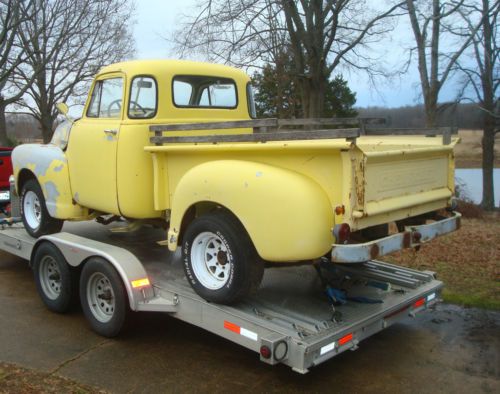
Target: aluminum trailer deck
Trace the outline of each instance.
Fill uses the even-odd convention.
[[[100,256],[113,264],[119,273],[127,290],[131,309],[135,311],[161,311],[230,340],[260,354],[260,359],[269,364],[283,363],[300,373],[305,373],[311,368],[347,350],[356,350],[361,341],[408,315],[412,315],[427,308],[438,301],[443,284],[430,272],[422,272],[377,261],[352,266],[335,265],[335,275],[351,283],[366,283],[370,281],[381,283],[390,283],[390,289],[380,290],[383,303],[364,303],[349,301],[344,305],[335,308],[342,315],[340,320],[333,319],[333,313],[315,269],[310,265],[267,268],[261,286],[256,295],[237,305],[227,306],[210,303],[196,295],[185,278],[179,255],[170,253],[156,242],[164,239],[164,231],[144,228],[128,234],[109,231],[113,226],[104,226],[88,222],[75,224],[67,223],[63,232],[36,240],[30,237],[20,225],[4,226],[0,231],[0,249],[31,261],[35,249],[44,242],[50,242],[60,250],[71,266],[83,265],[89,256]],[[130,284],[145,273],[152,284],[151,288],[134,289]]]

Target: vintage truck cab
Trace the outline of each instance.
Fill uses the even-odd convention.
[[[443,211],[451,207],[454,189],[453,146],[459,141],[444,130],[413,130],[381,137],[381,130],[359,127],[358,120],[253,120],[255,113],[249,77],[242,70],[220,65],[182,61],[157,60],[124,62],[104,67],[95,78],[81,118],[58,126],[51,143],[46,145],[23,145],[13,151],[13,160],[16,188],[20,196],[22,217],[27,231],[35,237],[60,231],[65,220],[86,220],[109,214],[139,222],[160,225],[168,229],[166,243],[172,252],[181,245],[186,276],[197,293],[209,301],[234,304],[260,285],[265,261],[272,263],[314,261],[328,255],[333,262],[359,263],[405,247],[411,247],[458,228],[458,215]],[[401,231],[389,235],[388,225],[394,221]],[[356,127],[336,129],[342,123]],[[296,131],[299,125],[305,125],[308,131]],[[308,130],[317,126],[322,130]]]

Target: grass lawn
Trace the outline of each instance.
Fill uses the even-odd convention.
[[[500,217],[499,213],[484,214],[483,219],[473,219],[463,218],[461,228],[453,233],[436,239],[422,246],[418,252],[413,250],[406,250],[387,256],[383,259],[400,265],[421,270],[430,270],[436,272],[439,279],[444,282],[445,288],[443,292],[444,301],[461,305],[500,310]]]

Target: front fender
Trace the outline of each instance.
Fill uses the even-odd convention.
[[[171,224],[168,236],[170,250],[175,250],[183,217],[188,208],[199,202],[213,202],[229,209],[241,222],[250,236],[260,256],[267,261],[282,261],[305,260],[321,257],[331,249],[333,238],[331,231],[334,221],[332,208],[324,190],[310,178],[296,172],[260,163],[232,160],[222,160],[205,163],[193,168],[186,173],[178,184],[173,194]]]
[[[87,210],[73,202],[70,184],[68,165],[64,152],[58,147],[54,145],[24,144],[14,148],[12,155],[12,161],[16,185],[16,189],[20,194],[20,188],[19,181],[21,172],[28,171],[35,176],[41,187],[44,195],[47,209],[51,217],[62,219],[82,219],[88,216]]]

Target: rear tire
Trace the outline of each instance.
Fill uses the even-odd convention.
[[[227,212],[218,211],[197,218],[191,223],[184,234],[182,251],[185,274],[190,284],[197,294],[208,301],[224,304],[234,304],[258,289],[264,272],[264,264],[258,255],[245,229],[235,217]]]
[[[20,201],[20,207],[22,220],[26,230],[32,237],[37,238],[44,235],[56,233],[61,231],[64,222],[62,220],[53,218],[50,216],[46,207],[45,199],[39,183],[34,179],[29,179],[22,187]]]
[[[64,313],[68,311],[77,299],[78,295],[78,284],[76,272],[71,269],[64,257],[57,247],[50,243],[46,242],[38,247],[34,255],[33,262],[33,270],[36,287],[39,294],[42,300],[49,310],[58,313]]]
[[[92,257],[83,267],[80,279],[80,298],[82,307],[84,314],[92,329],[100,335],[107,337],[114,337],[118,335],[123,328],[127,318],[128,312],[128,298],[121,278],[115,269],[109,262],[102,258],[98,257]]]

